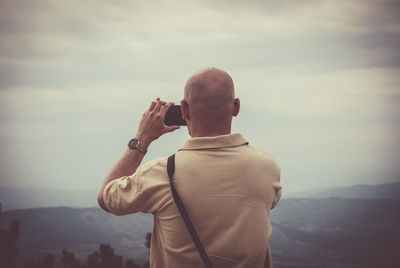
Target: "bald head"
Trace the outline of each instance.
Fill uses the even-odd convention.
[[[233,101],[234,97],[234,87],[232,78],[225,71],[215,68],[206,68],[196,72],[190,77],[186,83],[185,88],[185,98],[188,102],[195,101],[209,100],[213,99],[221,102],[228,101]]]
[[[232,118],[232,115],[236,115],[238,111],[235,113],[235,98],[233,81],[229,74],[222,70],[215,68],[205,68],[193,74],[188,80],[185,85],[184,94],[184,102],[188,107],[186,114],[188,119],[195,124],[203,127],[204,128],[211,128],[215,129],[229,124],[229,130]]]

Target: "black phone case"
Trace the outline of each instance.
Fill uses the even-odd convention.
[[[179,125],[179,126],[183,126],[187,125],[185,120],[182,119],[182,115],[180,105],[173,105],[175,106],[171,106],[168,111],[164,120],[164,124],[168,126]]]

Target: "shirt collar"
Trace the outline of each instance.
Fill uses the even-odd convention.
[[[248,142],[242,135],[238,133],[230,134],[210,137],[201,137],[191,138],[185,141],[184,145],[178,150],[191,150],[206,149],[219,148],[234,147],[246,144],[248,144]]]

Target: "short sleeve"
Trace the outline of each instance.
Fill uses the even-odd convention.
[[[106,208],[112,213],[116,215],[125,215],[139,212],[150,213],[154,213],[166,203],[170,197],[170,192],[169,181],[166,168],[167,158],[158,158],[138,168],[134,174],[116,179],[107,184],[103,193],[103,198]]]

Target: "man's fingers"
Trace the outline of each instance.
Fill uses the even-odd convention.
[[[164,131],[164,133],[172,132],[173,131],[180,128],[180,126],[165,126]]]
[[[149,109],[151,112],[153,110],[156,104],[156,103],[157,102],[153,101],[150,106]]]
[[[167,103],[158,99],[155,106],[153,110],[156,112],[159,112],[160,111],[162,106]]]
[[[167,113],[170,107],[174,105],[174,103],[172,102],[168,102],[170,103],[165,104],[163,108],[160,112],[163,117],[164,119],[165,117],[165,116]]]

